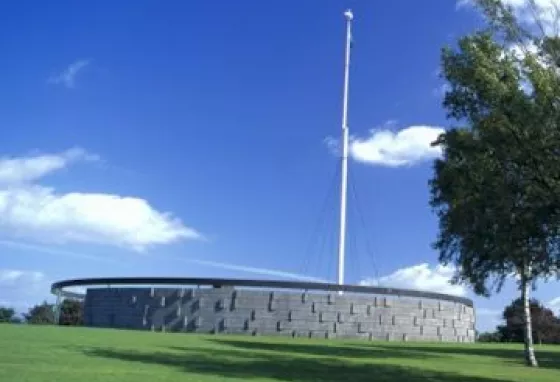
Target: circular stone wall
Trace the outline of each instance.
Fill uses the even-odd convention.
[[[280,335],[298,337],[337,338],[360,338],[372,340],[471,342],[475,340],[475,321],[474,310],[470,300],[444,295],[414,291],[350,286],[343,288],[329,284],[276,282],[278,286],[314,286],[313,290],[254,289],[237,286],[231,280],[224,286],[173,288],[105,287],[88,288],[85,296],[84,319],[86,326],[179,332],[247,334],[252,335]],[[343,294],[321,290],[321,285],[336,289],[351,289]],[[60,282],[53,285],[53,293],[61,292]]]

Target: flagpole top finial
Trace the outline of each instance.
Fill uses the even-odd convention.
[[[349,21],[353,20],[353,12],[349,9],[345,11],[344,14],[347,20]]]

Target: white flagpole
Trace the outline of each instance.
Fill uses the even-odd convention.
[[[348,98],[349,76],[350,57],[351,41],[351,29],[353,18],[353,14],[351,10],[347,10],[344,14],[346,18],[346,47],[345,56],[344,79],[343,109],[342,122],[342,138],[343,148],[341,164],[342,168],[341,185],[340,225],[338,256],[338,285],[344,284],[345,254],[346,228],[347,189],[348,165],[348,147],[349,133],[347,121],[347,110]]]

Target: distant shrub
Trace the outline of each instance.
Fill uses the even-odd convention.
[[[14,309],[6,307],[1,307],[0,305],[0,323],[8,323],[12,322],[16,318]]]
[[[46,301],[39,305],[36,305],[29,309],[28,313],[24,314],[25,319],[27,323],[32,324],[43,325],[54,324],[55,320],[54,313],[54,304],[48,304]]]

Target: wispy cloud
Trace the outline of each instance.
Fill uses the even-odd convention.
[[[444,83],[433,89],[432,94],[433,92],[433,95],[439,98],[440,97],[444,97],[447,92],[451,89],[449,85],[450,84]]]
[[[262,268],[241,265],[197,259],[187,258],[178,258],[184,261],[201,265],[223,269],[263,275],[306,281],[324,282],[327,281],[323,279],[305,275],[277,270]]]
[[[18,250],[29,251],[63,257],[76,259],[97,261],[101,262],[114,263],[120,262],[117,259],[99,256],[57,248],[51,246],[34,244],[11,240],[0,239],[0,246],[11,248]]]
[[[65,151],[61,153],[40,155],[23,157],[0,157],[0,184],[13,184],[33,181],[68,166],[72,163],[80,161],[99,161],[99,156],[88,153],[81,148],[76,147]]]
[[[77,75],[86,67],[90,64],[90,60],[79,60],[69,65],[63,72],[56,75],[51,76],[47,81],[48,83],[58,85],[62,85],[68,88],[74,88]]]

